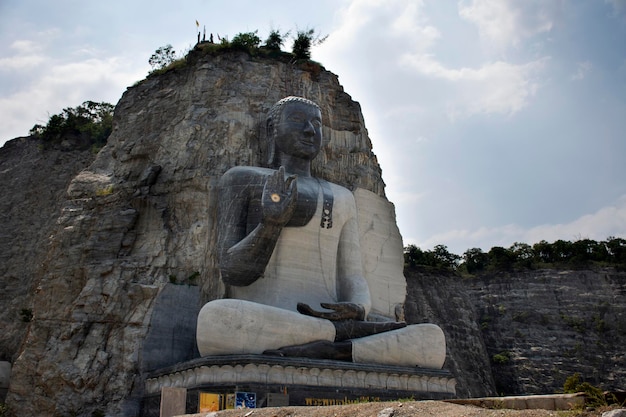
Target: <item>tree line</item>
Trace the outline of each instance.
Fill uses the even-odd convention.
[[[71,149],[90,149],[97,150],[104,146],[108,137],[112,131],[114,105],[104,102],[85,101],[80,106],[64,108],[62,113],[51,115],[46,125],[36,124],[30,130],[30,135],[42,140],[44,147],[61,144],[65,140]]]
[[[626,239],[615,237],[610,237],[603,241],[597,241],[589,239],[581,239],[573,242],[562,240],[558,240],[552,243],[543,240],[533,245],[517,242],[508,248],[497,246],[486,252],[479,248],[471,248],[464,252],[462,256],[449,252],[446,245],[437,245],[431,250],[423,250],[412,244],[404,248],[404,257],[405,265],[410,268],[423,267],[453,271],[463,274],[475,274],[483,272],[511,271],[547,267],[568,266],[579,267],[593,265],[619,266],[626,267]]]

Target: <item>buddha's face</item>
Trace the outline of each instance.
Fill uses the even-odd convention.
[[[295,101],[284,105],[279,121],[275,126],[275,145],[278,151],[291,156],[306,159],[313,159],[320,151],[322,144],[322,129],[321,114],[318,108],[306,103]]]

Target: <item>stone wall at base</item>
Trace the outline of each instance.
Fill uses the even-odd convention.
[[[198,392],[210,392],[224,395],[242,391],[255,393],[258,407],[267,406],[268,394],[289,394],[288,405],[328,405],[345,404],[363,401],[382,401],[402,398],[425,399],[445,399],[454,397],[456,381],[448,371],[403,367],[359,364],[336,361],[270,357],[263,355],[233,355],[201,358],[156,371],[148,376],[142,410],[143,417],[155,417],[155,406],[159,403],[160,393],[166,387],[186,388],[188,392],[187,413],[198,412]]]

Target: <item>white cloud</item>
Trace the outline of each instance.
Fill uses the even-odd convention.
[[[445,67],[429,55],[414,55],[405,54],[402,60],[404,64],[409,66],[423,75],[453,83],[456,93],[447,104],[448,114],[451,119],[477,114],[489,114],[493,113],[512,114],[520,110],[527,105],[529,100],[536,92],[540,84],[538,76],[546,65],[548,58],[544,58],[524,64],[517,65],[502,61],[488,63],[477,69],[471,68],[452,69]]]
[[[16,52],[13,56],[2,58],[0,58],[0,70],[8,71],[7,70],[13,71],[18,70],[22,71],[37,67],[38,66],[45,62],[46,58],[40,53],[41,50],[41,46],[29,40],[16,40],[9,47]]]
[[[38,51],[42,48],[36,43],[30,40],[15,40],[10,46],[10,48],[15,50],[21,54],[26,53],[32,51]]]
[[[526,234],[530,240],[537,241],[542,239],[550,241],[560,239],[573,240],[580,236],[587,238],[598,240],[603,240],[612,234],[622,236],[626,236],[626,196],[625,194],[612,205],[600,209],[593,213],[582,216],[572,222],[564,224],[538,226],[527,231]]]
[[[577,68],[575,73],[571,76],[571,80],[574,81],[581,80],[585,78],[591,71],[593,67],[592,63],[588,61],[583,61],[585,62],[580,62],[577,64]]]
[[[7,58],[0,58],[0,70],[11,70],[13,71],[18,70],[22,71],[42,65],[45,61],[45,58],[39,55],[30,54],[32,55],[20,55]]]
[[[413,48],[425,49],[431,46],[441,35],[440,31],[435,27],[428,24],[422,10],[422,2],[406,3],[401,11],[400,9],[398,16],[392,21],[391,26],[393,34],[398,38],[409,38]]]
[[[511,115],[526,107],[542,83],[540,77],[550,58],[536,58],[527,62],[515,63],[502,59],[480,63],[480,52],[473,54],[476,65],[471,67],[444,63],[449,52],[442,44],[450,41],[445,39],[446,35],[453,37],[454,25],[437,27],[426,14],[426,9],[421,1],[395,0],[384,2],[361,0],[353,1],[338,14],[339,27],[334,30],[328,41],[317,50],[323,61],[336,63],[337,67],[331,68],[347,79],[346,89],[357,93],[357,98],[373,102],[390,97],[399,84],[403,85],[402,91],[396,91],[385,112],[397,112],[399,108],[416,110],[426,120],[433,120],[433,115],[447,116],[448,121],[466,118],[470,116],[496,114]],[[361,92],[350,88],[352,82],[359,88],[369,84],[374,87]],[[463,47],[476,49],[478,45],[470,44]],[[365,68],[365,71],[354,71],[354,68]],[[476,2],[476,8],[483,3]],[[386,84],[392,89],[384,89]],[[427,109],[427,114],[419,109]]]
[[[338,25],[332,32],[328,41],[319,48],[322,55],[344,53],[348,52],[352,55],[365,52],[367,56],[375,57],[384,62],[389,57],[393,57],[397,51],[409,48],[423,50],[427,49],[441,36],[437,28],[429,24],[423,12],[423,1],[391,0],[383,2],[376,0],[354,0],[347,6],[336,13]],[[368,58],[362,54],[360,58]]]
[[[550,242],[561,239],[570,241],[574,241],[580,238],[587,238],[600,241],[610,236],[626,237],[626,195],[622,195],[613,205],[601,208],[594,213],[584,215],[569,223],[540,225],[528,229],[514,224],[510,224],[497,227],[484,227],[474,230],[462,229],[452,230],[434,235],[422,240],[410,239],[405,244],[413,243],[422,248],[429,249],[438,244],[446,244],[453,253],[461,254],[469,248],[478,247],[486,251],[495,246],[509,247],[516,242],[533,244],[543,240]]]
[[[562,1],[558,0],[545,1],[541,0],[472,0],[470,4],[465,1],[459,2],[459,15],[477,26],[482,38],[497,49],[504,49],[511,46],[517,46],[524,38],[528,38],[544,32],[548,32],[553,28],[555,20],[558,16],[562,7]]]

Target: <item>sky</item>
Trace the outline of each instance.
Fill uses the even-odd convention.
[[[395,204],[398,224],[405,245],[414,244],[427,251],[439,244],[460,255],[470,248],[510,247],[512,243],[585,239],[604,240],[612,236],[626,238],[626,0],[409,0],[225,1],[219,0],[151,1],[0,0],[0,144],[26,134],[35,123],[45,124],[50,116],[88,100],[117,103],[126,88],[145,77],[151,69],[147,61],[157,48],[169,44],[180,54],[190,49],[196,41],[196,20],[208,34],[232,37],[238,33],[257,30],[263,40],[271,29],[292,33],[311,28],[329,38],[312,49],[312,58],[337,75],[346,92],[360,103],[374,151],[382,168],[388,199]]]

